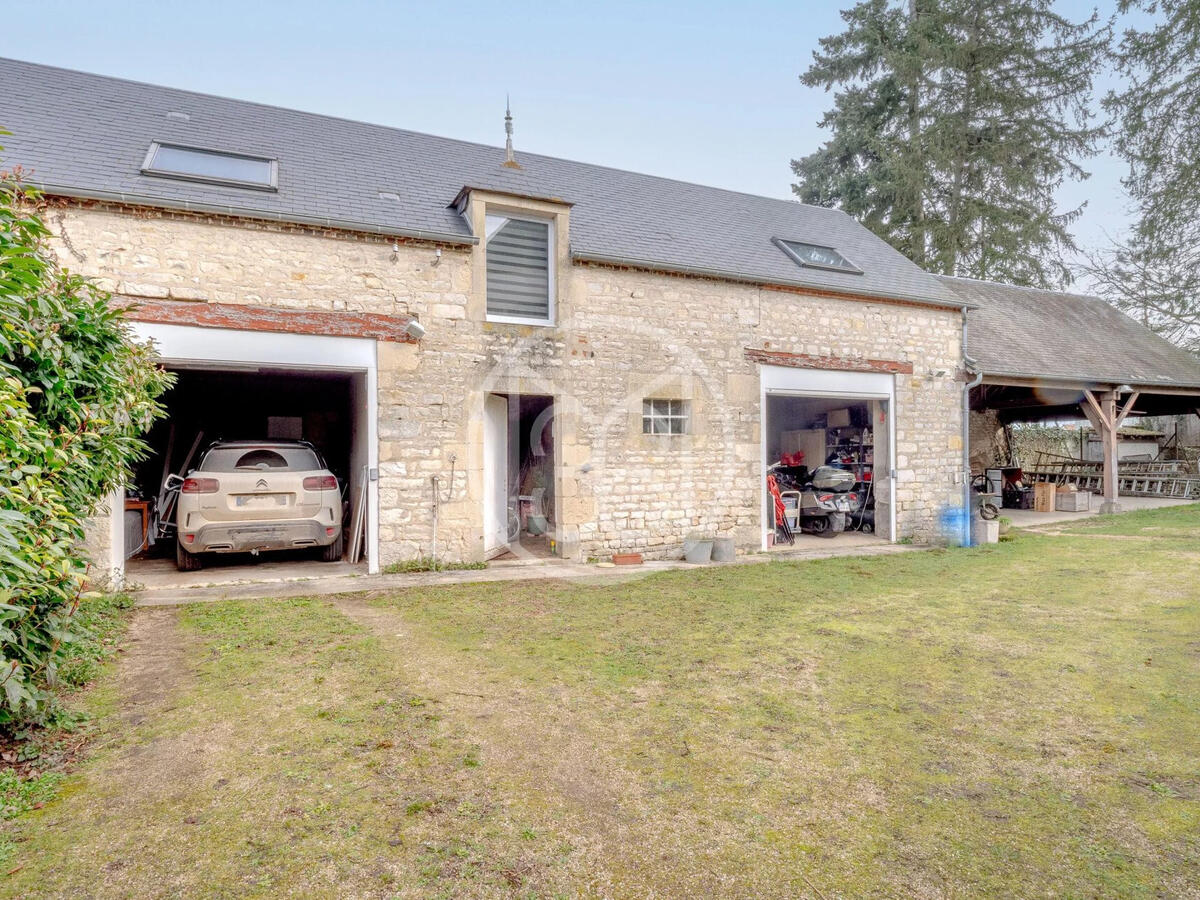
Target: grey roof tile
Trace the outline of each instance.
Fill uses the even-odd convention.
[[[986,375],[1108,382],[1200,388],[1200,360],[1136,322],[1100,298],[967,279],[938,276],[940,281],[973,308],[968,312],[968,354],[978,361]]]
[[[0,83],[22,87],[5,91],[0,106],[0,126],[14,133],[1,141],[5,165],[20,164],[32,171],[31,182],[66,195],[115,197],[153,205],[219,210],[283,220],[339,222],[391,234],[420,234],[470,240],[467,224],[449,205],[464,186],[571,201],[571,250],[577,258],[636,261],[663,270],[708,272],[747,280],[953,305],[959,301],[945,286],[852,219],[838,211],[545,156],[519,152],[520,171],[502,167],[503,151],[499,148],[337,118],[11,60],[0,60]],[[279,158],[279,191],[273,193],[147,177],[138,171],[152,139]],[[865,271],[860,275],[800,267],[770,242],[772,236],[833,246]],[[401,202],[379,198],[380,189],[399,193]],[[188,121],[167,117],[169,112],[187,112]]]

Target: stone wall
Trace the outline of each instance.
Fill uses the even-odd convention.
[[[986,468],[998,465],[1007,455],[1003,438],[1002,425],[998,413],[992,409],[984,411],[971,411],[969,418],[970,458],[972,473],[981,474]]]
[[[734,534],[742,547],[758,547],[761,531],[761,447],[758,364],[746,359],[745,348],[911,363],[914,372],[896,376],[896,448],[898,537],[932,538],[940,509],[961,495],[960,314],[912,305],[844,299],[702,279],[570,262],[565,210],[559,210],[558,310],[554,328],[484,322],[480,249],[403,243],[394,251],[389,239],[217,221],[189,215],[106,208],[67,207],[54,223],[70,240],[58,244],[63,263],[128,296],[294,308],[416,315],[428,331],[419,344],[378,344],[381,562],[430,553],[433,540],[433,475],[441,480],[438,549],[447,558],[476,559],[482,552],[482,409],[487,392],[552,395],[560,410],[555,437],[560,474],[555,511],[565,549],[584,558],[637,549],[650,556],[670,555],[692,529]],[[678,436],[642,435],[642,399],[650,396],[690,400],[692,433]]]
[[[83,551],[92,563],[88,571],[88,583],[90,588],[105,589],[116,586],[115,571],[118,554],[113,544],[112,508],[122,508],[115,495],[109,497],[99,505],[96,516],[85,521],[84,526]]]

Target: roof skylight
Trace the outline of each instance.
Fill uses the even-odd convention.
[[[798,264],[802,266],[843,272],[854,274],[864,274],[861,270],[834,248],[820,245],[774,238],[773,242]]]
[[[265,190],[277,190],[278,164],[274,159],[250,155],[153,142],[150,146],[141,169],[143,174],[184,180]]]

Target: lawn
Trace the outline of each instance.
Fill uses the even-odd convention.
[[[13,848],[0,888],[7,896],[658,897],[1200,897],[1200,509],[1199,505],[1080,523],[1055,536],[1026,534],[991,548],[673,572],[620,582],[523,582],[418,588],[377,596],[226,603],[137,612],[123,657],[80,702],[101,717],[90,755],[59,787],[57,798],[3,826]]]

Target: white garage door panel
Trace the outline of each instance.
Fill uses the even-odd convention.
[[[894,392],[894,376],[888,374],[806,369],[763,365],[761,369],[762,387],[766,393],[794,392],[817,396],[826,395],[852,397],[866,397],[891,398]]]
[[[193,361],[200,363],[228,362],[234,364],[262,366],[292,366],[317,369],[328,368],[363,370],[374,370],[376,365],[375,339],[258,332],[132,322],[134,336],[142,340],[153,340],[162,359],[178,363]]]

